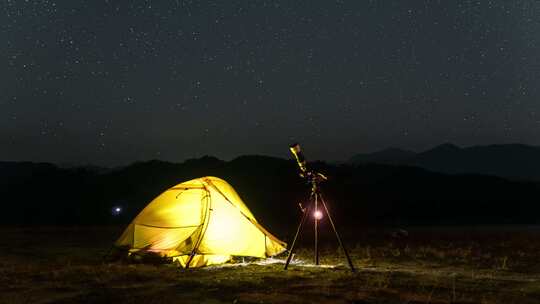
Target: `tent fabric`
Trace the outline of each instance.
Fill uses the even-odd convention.
[[[146,206],[127,227],[115,244],[116,246],[129,248],[129,253],[142,252],[152,252],[164,257],[169,257],[184,267],[198,267],[224,263],[231,260],[232,256],[249,256],[263,258],[276,255],[286,250],[286,244],[275,237],[261,226],[233,188],[225,181],[216,177],[203,177],[184,182],[168,189],[157,197]]]

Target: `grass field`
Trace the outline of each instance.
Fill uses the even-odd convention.
[[[509,229],[409,229],[409,236],[396,238],[382,231],[358,232],[359,237],[347,241],[357,270],[354,275],[346,268],[344,259],[337,247],[323,247],[321,262],[329,267],[315,267],[311,266],[313,253],[306,247],[299,248],[295,261],[288,271],[283,270],[283,256],[265,265],[242,263],[231,266],[184,270],[171,265],[131,264],[116,262],[105,262],[103,258],[121,231],[122,227],[102,227],[68,228],[41,227],[37,228],[0,228],[0,303],[267,303],[486,303],[517,304],[540,303],[540,230],[531,228]]]

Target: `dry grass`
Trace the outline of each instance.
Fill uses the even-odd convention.
[[[241,266],[184,270],[170,265],[130,264],[106,262],[102,259],[121,230],[117,228],[8,228],[0,229],[0,303],[263,303],[480,303],[523,304],[540,302],[540,242],[538,233],[522,230],[499,232],[493,231],[474,233],[470,231],[450,232],[411,231],[408,238],[396,239],[381,233],[358,238],[350,253],[358,269],[354,275],[346,268],[342,253],[334,247],[323,247],[321,254],[323,264],[338,265],[334,268],[306,267],[312,260],[312,251],[305,248],[299,249],[295,258],[301,263],[292,266],[288,271],[282,270],[283,264],[259,265],[252,264]]]

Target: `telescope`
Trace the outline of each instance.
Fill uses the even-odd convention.
[[[296,160],[301,172],[300,171],[300,176],[303,177],[307,174],[308,171],[306,162],[300,146],[297,142],[289,146],[289,148]]]
[[[319,172],[314,172],[308,168],[307,163],[303,154],[299,143],[295,143],[291,145],[290,144],[289,148],[291,152],[294,156],[299,167],[300,171],[299,175],[303,178],[306,178],[310,183],[323,181],[328,179],[325,175]]]
[[[315,265],[319,265],[318,230],[319,222],[323,217],[323,212],[326,214],[333,230],[338,241],[339,246],[343,251],[347,259],[347,261],[352,272],[355,272],[355,268],[345,247],[338,233],[325,201],[319,188],[319,184],[323,181],[327,180],[326,176],[319,172],[314,171],[308,168],[306,160],[298,143],[294,143],[288,147],[295,158],[300,170],[300,176],[306,179],[311,186],[311,192],[309,196],[309,205],[305,208],[300,204],[299,204],[303,214],[302,215],[295,234],[284,268],[286,270],[290,264],[294,252],[296,243],[305,221],[306,221],[308,214],[312,214],[314,219],[314,225]],[[321,204],[323,208],[319,208]]]

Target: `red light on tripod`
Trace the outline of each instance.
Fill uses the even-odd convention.
[[[318,220],[322,219],[323,215],[323,213],[319,210],[315,210],[313,214],[314,218],[317,220]]]

